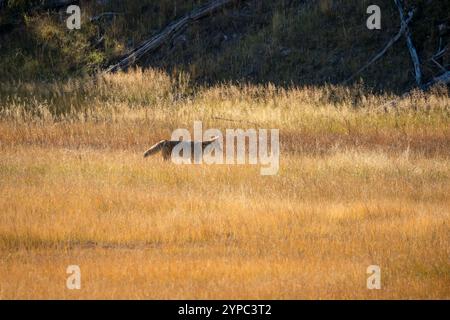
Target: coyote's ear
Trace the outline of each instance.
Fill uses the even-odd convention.
[[[154,154],[160,151],[164,145],[164,143],[167,141],[165,140],[161,140],[161,141],[149,148],[144,154],[144,158]]]

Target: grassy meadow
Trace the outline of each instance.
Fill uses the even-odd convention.
[[[207,299],[383,299],[450,298],[449,232],[450,202],[450,102],[446,88],[435,88],[427,93],[414,92],[404,97],[370,92],[361,85],[281,88],[274,85],[224,84],[208,87],[194,86],[187,75],[172,77],[158,70],[136,71],[54,83],[32,82],[4,82],[0,92],[0,299],[68,298]],[[203,121],[203,128],[276,128],[280,129],[280,170],[276,176],[261,176],[259,165],[176,165],[157,156],[144,159],[141,153],[156,141],[169,138],[174,128],[192,129],[194,120]],[[81,267],[81,290],[66,289],[66,267],[74,264]],[[380,265],[382,289],[367,290],[368,265]]]

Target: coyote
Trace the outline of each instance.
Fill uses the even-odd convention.
[[[170,160],[173,148],[179,144],[190,144],[191,158],[193,158],[195,148],[193,147],[196,145],[201,145],[201,149],[202,151],[209,145],[216,141],[220,136],[216,136],[209,140],[201,141],[186,141],[180,140],[182,141],[168,140],[162,140],[151,147],[144,153],[144,158],[154,154],[162,150],[162,155],[164,160]]]

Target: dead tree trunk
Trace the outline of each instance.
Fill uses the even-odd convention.
[[[414,67],[415,75],[416,82],[419,87],[422,87],[422,74],[420,66],[420,61],[416,50],[412,41],[411,32],[410,34],[409,27],[406,27],[405,35],[408,47]],[[406,24],[405,19],[403,7],[402,0],[395,0],[395,3],[398,8],[400,16],[401,22]]]

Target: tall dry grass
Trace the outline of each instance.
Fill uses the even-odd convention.
[[[192,86],[187,76],[174,79],[159,71],[136,71],[83,81],[53,84],[33,83],[4,84],[0,101],[0,275],[0,298],[450,298],[449,288],[450,137],[448,92],[442,87],[428,93],[415,93],[386,108],[386,103],[397,97],[369,93],[361,87],[282,88],[271,85],[261,86],[224,84],[210,88]],[[280,128],[281,168],[277,176],[260,176],[258,166],[242,165],[180,166],[164,162],[158,157],[143,160],[142,153],[153,142],[169,137],[174,128],[192,128],[193,120],[202,120],[204,128]],[[70,291],[65,286],[66,268],[70,263],[79,265],[82,272],[82,290]],[[382,269],[382,290],[366,289],[366,268],[374,263]]]

